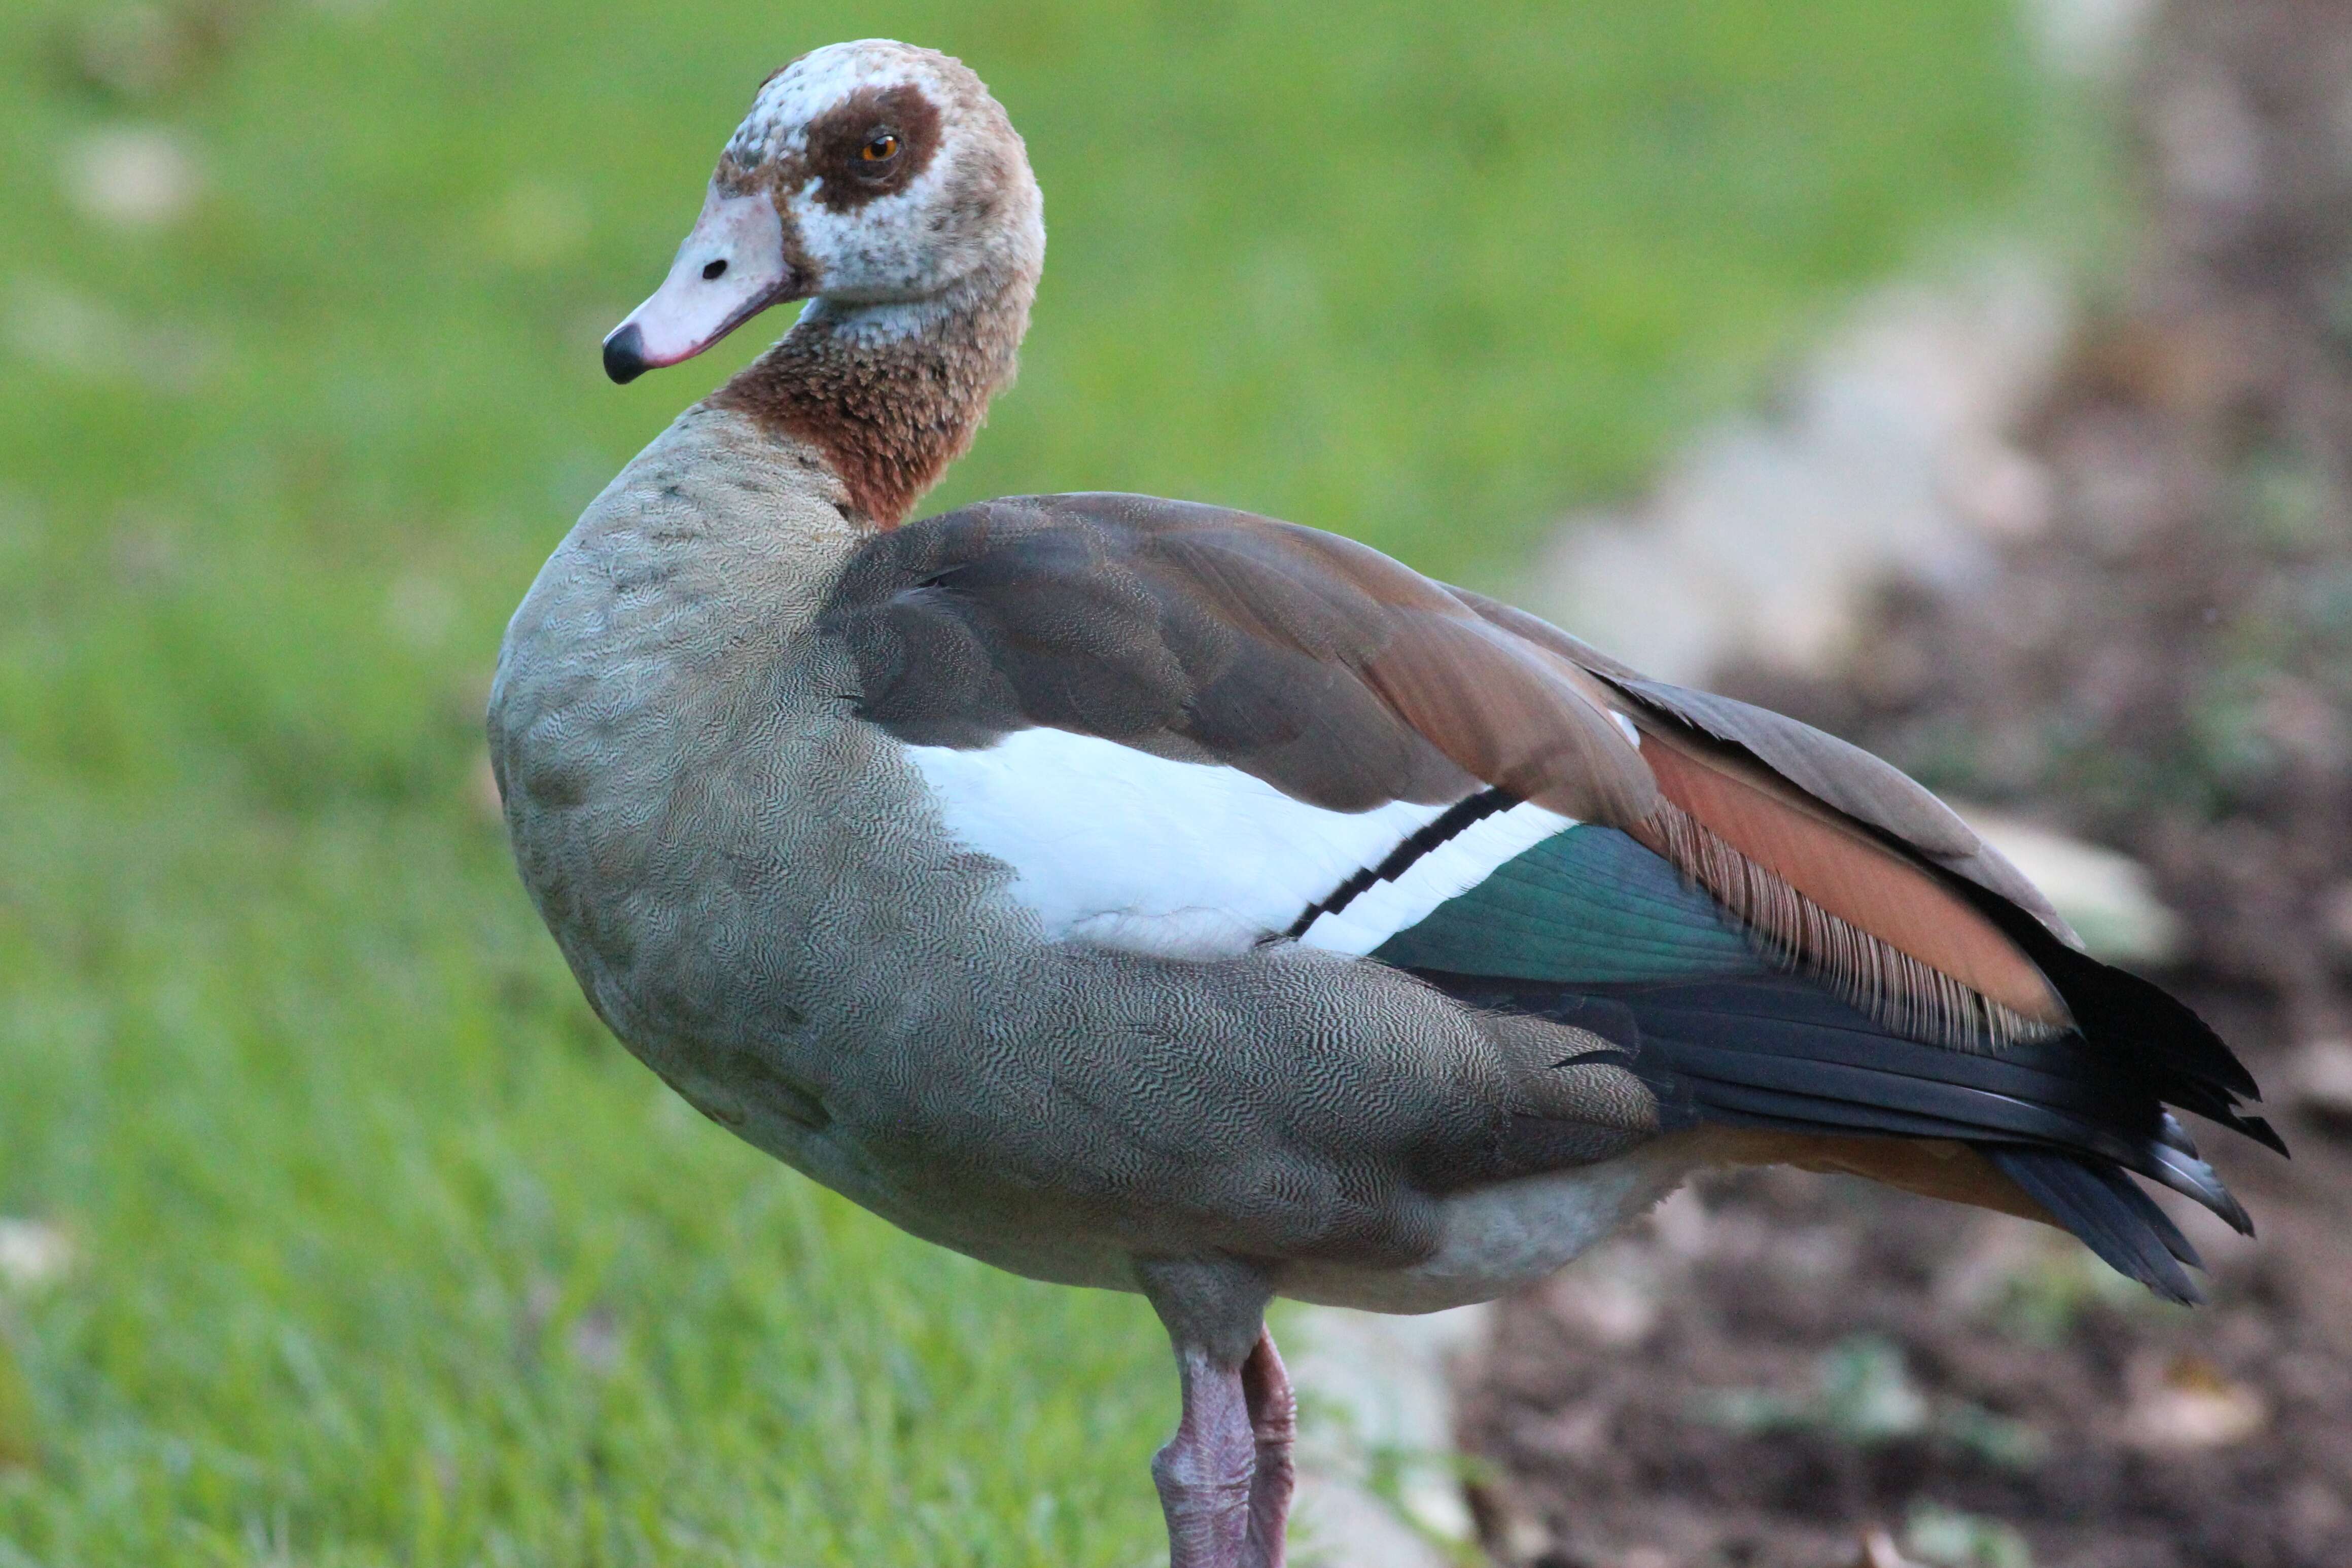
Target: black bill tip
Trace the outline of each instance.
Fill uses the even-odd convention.
[[[627,384],[649,368],[643,355],[642,336],[637,325],[631,323],[623,326],[604,340],[603,347],[603,362],[605,372],[615,384]]]

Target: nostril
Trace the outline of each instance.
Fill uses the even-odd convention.
[[[728,262],[723,258],[711,261],[701,269],[701,277],[705,280],[714,280],[724,275],[728,267]]]

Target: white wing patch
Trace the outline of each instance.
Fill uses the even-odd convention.
[[[1357,814],[1318,809],[1234,768],[1169,760],[1108,740],[1041,727],[1014,732],[985,750],[913,746],[906,753],[931,788],[950,832],[965,846],[1007,862],[1016,873],[1013,895],[1039,917],[1049,938],[1089,941],[1161,956],[1199,958],[1230,956],[1289,930],[1303,915],[1360,873],[1377,867],[1451,805],[1395,802]],[[1522,803],[1486,818],[1415,859],[1391,881],[1376,881],[1340,908],[1319,915],[1299,939],[1308,945],[1353,955],[1369,952],[1534,843],[1573,824],[1571,819]]]
[[[1476,822],[1421,856],[1392,880],[1379,880],[1342,907],[1318,915],[1299,939],[1306,945],[1349,954],[1368,954],[1392,936],[1419,923],[1444,903],[1480,884],[1501,865],[1538,842],[1575,825],[1574,820],[1530,804],[1521,803]]]

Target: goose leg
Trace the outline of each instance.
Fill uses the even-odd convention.
[[[1240,1374],[1254,1442],[1255,1466],[1249,1495],[1246,1568],[1284,1568],[1286,1521],[1295,1487],[1293,1448],[1297,1426],[1295,1396],[1271,1333],[1263,1330]]]
[[[1228,1260],[1139,1261],[1138,1277],[1171,1335],[1181,1382],[1181,1412],[1176,1433],[1153,1458],[1152,1469],[1170,1533],[1171,1568],[1282,1568],[1283,1533],[1291,1488],[1290,1441],[1296,1420],[1289,1385],[1262,1321],[1270,1290],[1258,1270]]]
[[[1179,1347],[1178,1357],[1182,1384],[1182,1411],[1176,1435],[1155,1455],[1151,1468],[1169,1530],[1171,1568],[1250,1568],[1255,1448],[1239,1367],[1222,1365],[1198,1347]]]

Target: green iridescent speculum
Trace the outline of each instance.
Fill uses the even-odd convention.
[[[1769,967],[1713,897],[1688,883],[1674,866],[1618,830],[1588,824],[1561,832],[1530,848],[1375,951],[1373,956],[1402,967],[1553,982],[1633,983],[1768,972]]]

